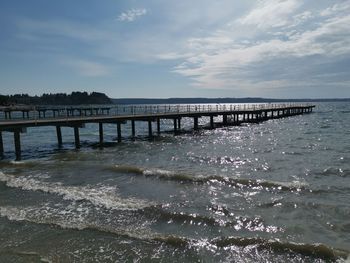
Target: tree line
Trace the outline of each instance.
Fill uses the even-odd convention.
[[[40,96],[30,96],[27,94],[3,95],[0,95],[0,105],[6,106],[13,105],[21,104],[28,105],[71,105],[94,104],[109,104],[113,103],[109,97],[103,93],[95,92],[87,93],[89,92],[73,92],[70,94],[61,93],[51,94],[53,93],[46,94],[46,93]]]

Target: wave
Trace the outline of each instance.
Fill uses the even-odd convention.
[[[32,168],[36,166],[40,165],[40,162],[30,161],[1,161],[0,164],[0,168],[10,167],[27,168]]]
[[[212,240],[212,243],[219,247],[228,247],[233,245],[238,246],[256,246],[260,249],[265,249],[274,251],[285,252],[292,252],[308,256],[312,256],[317,257],[328,260],[336,260],[340,258],[346,259],[349,256],[350,252],[345,250],[333,248],[319,243],[314,244],[310,244],[289,242],[284,242],[277,240],[271,240],[260,238],[251,238],[229,237],[219,238]]]
[[[17,262],[18,259],[18,262],[39,262],[45,263],[52,262],[38,253],[31,251],[24,251],[8,249],[4,250],[0,251],[0,258],[5,261],[2,262],[16,262]],[[8,261],[6,259],[8,256]]]
[[[48,182],[40,181],[34,178],[23,176],[18,176],[8,175],[0,172],[0,181],[5,182],[7,187],[18,188],[30,191],[38,191],[63,196],[63,199],[78,201],[88,201],[94,205],[104,207],[108,209],[129,210],[136,210],[155,205],[155,204],[147,201],[131,198],[122,198],[118,196],[116,187],[101,185],[73,186],[69,186],[56,182]]]
[[[130,225],[126,224],[123,227],[111,225],[102,225],[100,221],[89,217],[89,213],[86,211],[81,211],[81,207],[74,211],[67,209],[59,210],[48,206],[42,207],[23,207],[19,208],[11,206],[4,207],[0,207],[0,216],[5,217],[11,221],[24,221],[36,224],[44,225],[57,226],[63,229],[86,230],[97,231],[109,234],[114,234],[120,236],[125,236],[136,239],[147,239],[152,238],[152,233],[143,225],[140,227],[134,224]]]
[[[203,226],[210,226],[229,227],[233,228],[237,231],[244,229],[253,232],[267,232],[272,233],[281,232],[285,231],[282,228],[270,225],[266,225],[263,219],[259,217],[250,218],[242,216],[233,216],[233,213],[227,213],[228,218],[215,218],[208,216],[197,214],[195,213],[189,214],[181,212],[170,212],[160,208],[161,207],[150,207],[143,210],[146,215],[151,218],[157,218],[164,221],[180,223],[181,224],[188,223],[192,225]],[[210,207],[209,210],[216,212],[217,207]],[[223,210],[220,206],[220,212]]]
[[[347,177],[350,173],[350,171],[346,169],[344,170],[341,168],[332,167],[328,167],[321,171],[316,171],[315,173],[316,175],[329,176],[334,176]]]
[[[161,169],[150,169],[133,166],[116,165],[108,168],[111,170],[120,173],[128,173],[132,174],[143,175],[147,177],[157,177],[157,178],[170,180],[182,182],[197,183],[205,184],[206,183],[220,183],[225,185],[237,187],[241,188],[248,187],[252,188],[256,187],[263,188],[272,188],[278,190],[291,191],[298,190],[308,190],[305,188],[309,185],[303,182],[297,181],[287,182],[271,181],[256,179],[235,178],[225,177],[217,175],[213,176],[206,176],[200,175],[194,176]]]
[[[173,247],[178,248],[205,247],[211,250],[213,249],[217,250],[222,249],[226,250],[235,247],[254,247],[258,250],[264,250],[283,253],[295,253],[306,256],[311,256],[314,258],[318,258],[335,261],[341,259],[345,259],[349,257],[350,251],[330,247],[323,244],[313,244],[286,242],[274,239],[265,239],[256,237],[252,238],[248,237],[219,237],[211,239],[196,239],[170,234],[163,234],[152,232],[148,229],[139,229],[131,227],[121,228],[110,226],[103,226],[87,220],[85,218],[75,219],[73,221],[61,220],[54,216],[55,220],[42,216],[33,216],[33,210],[38,208],[22,209],[11,207],[0,207],[0,216],[5,217],[12,221],[25,221],[38,224],[53,225],[66,229],[85,230],[98,231],[103,233],[112,234],[124,237],[152,242],[160,242]],[[62,218],[67,218],[63,216]]]

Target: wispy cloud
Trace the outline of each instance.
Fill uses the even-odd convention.
[[[330,16],[336,14],[342,13],[344,12],[348,12],[349,14],[350,8],[350,1],[346,1],[344,2],[335,4],[330,7],[326,8],[326,9],[321,11],[320,14],[322,16]]]
[[[258,28],[262,28],[277,27],[284,26],[290,22],[290,17],[289,15],[296,11],[300,7],[301,3],[300,0],[266,0],[259,3],[256,8],[243,17],[238,20],[241,24],[257,26]]]
[[[121,21],[130,22],[134,21],[138,18],[142,16],[147,14],[147,10],[144,8],[140,9],[131,9],[127,11],[122,13],[118,16],[118,20]]]
[[[93,61],[78,59],[66,59],[61,61],[61,64],[68,66],[71,68],[79,74],[83,76],[90,77],[99,77],[109,75],[110,73],[109,69],[104,65]]]

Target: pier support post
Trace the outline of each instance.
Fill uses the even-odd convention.
[[[198,130],[199,129],[198,124],[198,117],[194,117],[194,130]]]
[[[58,143],[58,146],[61,147],[62,145],[62,135],[61,128],[60,126],[56,126],[56,131]]]
[[[227,115],[223,115],[223,125],[227,125]]]
[[[77,126],[75,126],[74,129],[75,145],[76,149],[79,149],[80,147],[80,142],[79,131],[79,127]]]
[[[160,118],[157,118],[157,133],[159,137],[160,134]]]
[[[131,120],[131,125],[132,135],[132,139],[135,139],[135,120]]]
[[[104,138],[103,137],[103,124],[101,121],[99,124],[99,143],[102,148]]]
[[[181,130],[181,118],[178,118],[178,130]]]
[[[120,143],[122,139],[121,134],[121,123],[119,122],[117,122],[117,139],[118,143]]]
[[[214,129],[214,116],[210,116],[210,128],[213,129]]]
[[[3,158],[4,154],[3,139],[2,135],[2,131],[0,131],[0,159]]]
[[[150,120],[148,120],[148,132],[149,138],[152,138],[153,137],[152,130],[152,121]]]
[[[21,151],[20,134],[20,130],[15,130],[14,133],[14,139],[15,147],[16,161],[22,160],[21,159]]]
[[[177,132],[177,119],[175,119],[177,118],[173,119],[174,127],[174,133],[176,136]]]

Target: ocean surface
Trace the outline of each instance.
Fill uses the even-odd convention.
[[[98,124],[90,124],[80,130],[81,150],[74,150],[73,128],[63,128],[63,148],[58,148],[55,129],[51,127],[30,128],[22,136],[23,161],[14,162],[13,134],[4,133],[5,158],[0,161],[0,262],[349,262],[350,244],[350,103],[317,103],[313,113],[286,118],[271,120],[258,124],[246,124],[209,130],[192,131],[193,119],[182,119],[182,129],[188,131],[175,136],[171,131],[174,123],[164,120],[161,125],[162,134],[150,141],[147,137],[147,123],[136,122],[137,140],[130,140],[131,128],[129,123],[122,126],[123,143],[116,143],[117,125],[109,124],[104,126],[106,144],[101,149],[98,145]],[[203,117],[199,122],[204,125],[210,121]]]

